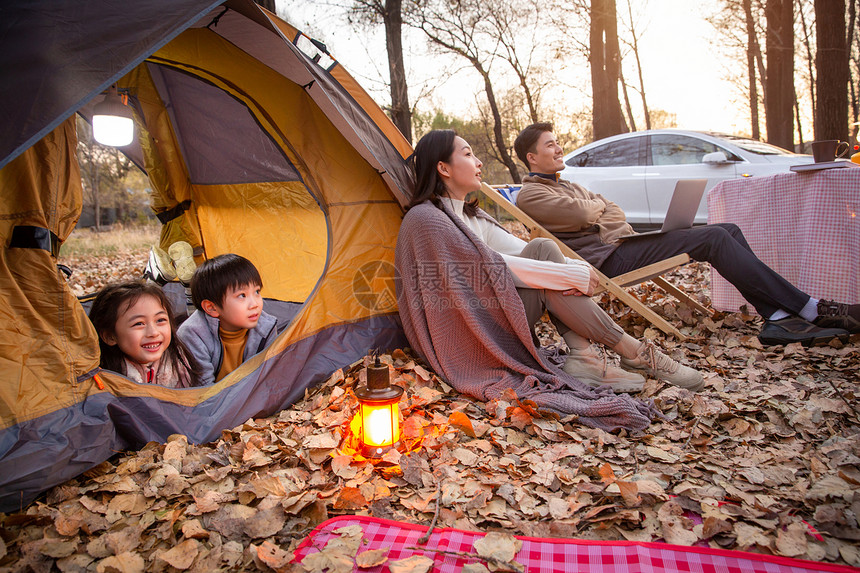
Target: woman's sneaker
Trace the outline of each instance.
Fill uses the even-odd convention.
[[[676,386],[694,391],[698,391],[704,387],[704,382],[702,374],[691,368],[683,365],[658,350],[652,341],[644,341],[638,356],[633,359],[621,358],[621,367],[629,371],[636,372],[645,376],[652,376]]]
[[[645,380],[641,375],[629,372],[608,363],[605,357],[592,345],[585,349],[570,349],[564,365],[563,370],[587,385],[593,387],[611,387],[616,393],[637,393],[643,389]]]

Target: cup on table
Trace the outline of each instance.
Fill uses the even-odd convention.
[[[846,154],[849,148],[849,143],[836,140],[821,140],[812,142],[811,146],[814,162],[818,163],[834,161],[835,158],[840,157]]]

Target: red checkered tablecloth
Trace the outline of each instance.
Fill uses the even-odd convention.
[[[735,223],[740,227],[756,255],[790,282],[809,295],[845,303],[860,303],[860,168],[850,167],[816,171],[780,173],[772,176],[734,179],[721,182],[708,193],[708,223]],[[745,301],[734,287],[712,269],[711,282],[711,301],[714,309],[736,312]]]
[[[671,545],[667,544],[618,541],[599,541],[553,538],[548,539],[517,536],[524,543],[515,560],[524,566],[527,573],[577,573],[581,572],[622,573],[809,573],[815,572],[856,573],[860,570],[851,567],[736,551]],[[299,562],[307,556],[324,548],[328,540],[338,536],[333,530],[356,524],[362,528],[364,541],[358,552],[374,549],[388,549],[388,561],[394,561],[421,554],[434,560],[433,573],[459,573],[463,566],[476,560],[436,552],[411,549],[428,529],[423,526],[362,516],[340,516],[322,523],[296,548],[295,557]],[[426,549],[474,553],[473,543],[485,533],[444,528],[434,530],[426,545]],[[365,573],[390,573],[386,564],[360,570]]]

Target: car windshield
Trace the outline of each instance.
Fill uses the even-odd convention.
[[[629,137],[623,139],[606,143],[575,155],[567,159],[566,164],[572,167],[628,167],[642,165],[642,159],[639,152],[642,137]]]
[[[794,153],[776,146],[756,140],[740,137],[728,135],[720,135],[719,137],[726,140],[743,149],[752,153],[760,155],[795,155]]]

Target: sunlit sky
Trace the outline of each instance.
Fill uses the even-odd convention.
[[[715,10],[715,0],[633,0],[633,10],[638,19],[637,27],[648,107],[675,114],[677,127],[682,128],[749,134],[749,114],[743,92],[729,80],[730,71],[745,76],[744,62],[731,63],[719,49],[720,41],[717,31],[704,19]],[[375,32],[345,33],[349,29],[336,8],[319,9],[319,3],[299,0],[277,0],[279,13],[302,30],[326,43],[330,51],[380,103],[387,103],[387,89],[382,80],[388,76],[384,38],[381,27]],[[404,44],[411,103],[421,96],[418,106],[425,111],[436,108],[461,117],[468,116],[474,107],[475,93],[482,89],[476,73],[451,55],[442,60],[430,57],[423,37],[413,31]],[[556,93],[553,102],[544,102],[545,106],[579,109],[589,105],[590,94],[580,89],[570,88]],[[583,80],[589,77],[587,64],[584,59],[571,69],[565,83],[569,85],[583,85]],[[439,77],[438,65],[450,66],[448,80],[427,84],[428,77]],[[631,66],[625,71],[629,83],[635,83],[635,68]],[[638,98],[634,103],[634,114],[642,108]],[[626,3],[618,0],[618,10],[626,10]],[[644,129],[644,122],[639,118],[637,128]]]
[[[651,0],[650,20],[642,35],[640,49],[649,106],[676,113],[679,128],[713,130],[732,133],[749,130],[748,111],[744,114],[747,101],[739,100],[740,94],[727,78],[728,73],[725,59],[715,47],[720,42],[716,31],[704,16],[712,9],[713,2],[691,2],[687,0]],[[746,67],[741,65],[733,68],[743,75]]]

